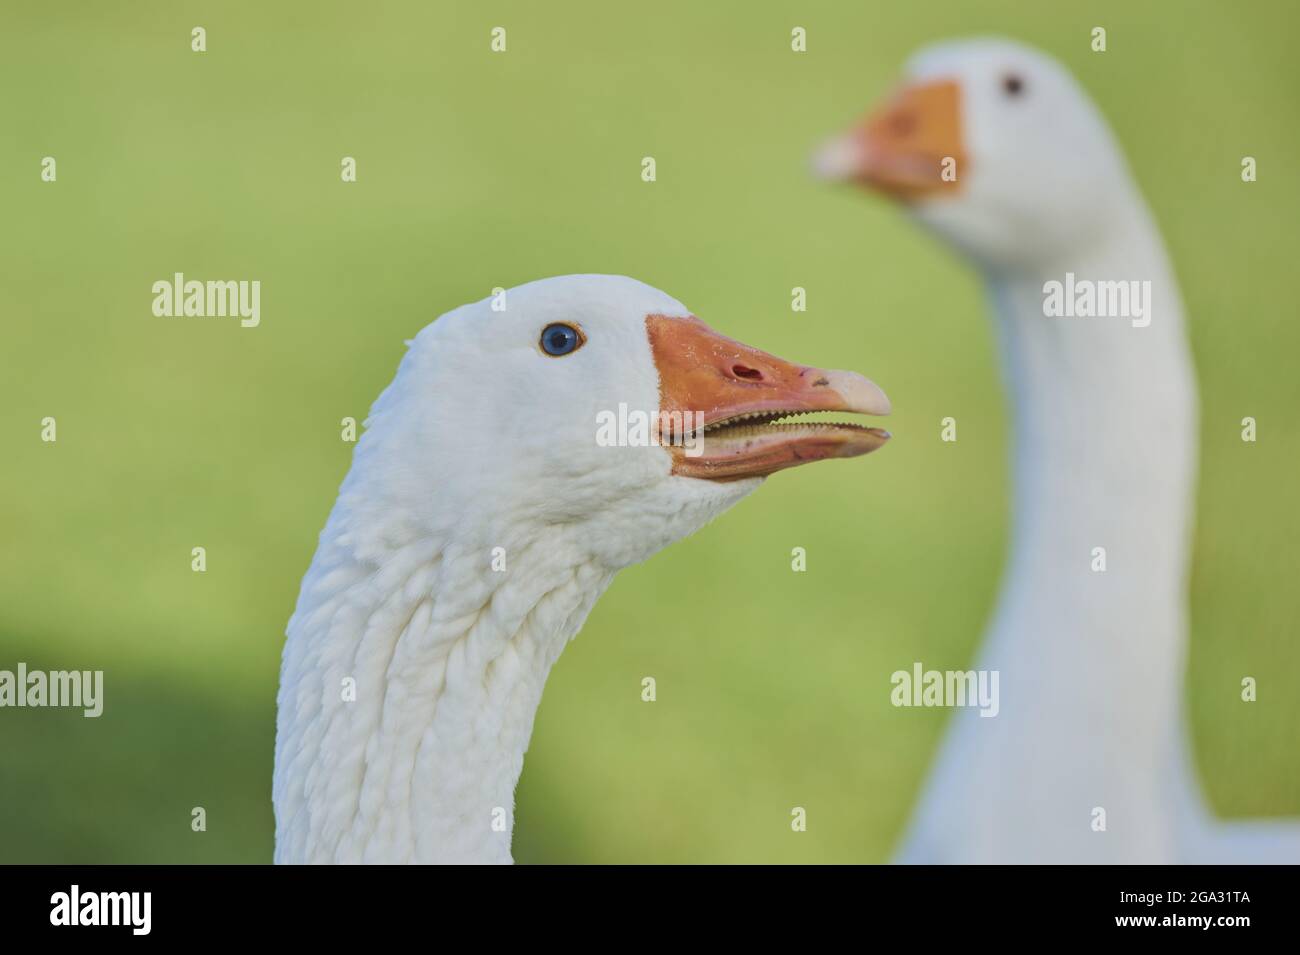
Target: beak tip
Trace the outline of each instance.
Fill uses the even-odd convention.
[[[812,154],[810,161],[810,168],[813,178],[824,181],[839,182],[849,180],[861,166],[862,150],[860,144],[851,137],[841,137],[825,143]]]
[[[876,416],[885,416],[891,414],[892,406],[890,400],[883,390],[871,380],[855,372],[835,371],[826,374],[830,386],[844,401],[846,410],[864,413]]]

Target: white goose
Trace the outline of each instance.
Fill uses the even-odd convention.
[[[718,335],[668,295],[628,278],[591,275],[542,280],[508,291],[503,312],[486,300],[448,313],[416,335],[393,381],[376,402],[302,587],[286,636],[279,693],[274,788],[277,862],[510,862],[513,796],[548,671],[615,573],[691,533],[756,488],[767,474],[810,461],[865,454],[885,443],[887,433],[850,424],[772,424],[777,417],[811,411],[887,414],[889,403],[880,389],[858,374],[797,366]],[[603,446],[597,439],[599,414],[624,406],[632,416],[699,411],[708,430],[698,456],[683,446]]]
[[[1003,587],[977,666],[1001,671],[1001,713],[987,720],[971,708],[955,713],[899,856],[905,862],[1128,862],[1300,860],[1300,829],[1289,823],[1216,823],[1204,807],[1187,752],[1181,714],[1187,636],[1186,585],[1196,462],[1197,396],[1177,285],[1156,227],[1105,121],[1065,69],[1045,55],[1009,41],[975,40],[932,46],[910,60],[903,89],[880,111],[818,154],[818,170],[827,177],[860,182],[906,203],[914,216],[967,256],[983,273],[996,316],[1014,421],[1013,540]],[[1089,282],[1150,281],[1146,317],[1045,317],[1046,282],[1068,283],[1068,272],[1079,290]],[[1108,571],[1092,572],[1093,548],[1106,548]],[[1106,831],[1094,831],[1095,809],[1104,809]]]

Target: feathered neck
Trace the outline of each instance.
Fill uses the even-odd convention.
[[[1190,784],[1179,768],[1182,738],[1182,687],[1187,641],[1186,586],[1196,465],[1196,390],[1177,285],[1157,232],[1139,199],[1131,209],[1132,217],[1095,249],[1029,276],[994,276],[989,284],[998,311],[1005,374],[1014,418],[1013,525],[1009,563],[981,665],[1002,671],[1001,687],[1023,700],[1004,700],[1006,758],[1021,763],[1006,778],[1032,779],[1038,807],[1078,807],[1077,847],[1038,846],[1041,851],[1066,850],[1055,858],[1121,857],[1125,850],[1149,859],[1167,856],[1176,841],[1171,827],[1129,831],[1126,822],[1168,819],[1172,790]],[[1150,325],[1141,328],[1125,317],[1045,317],[1045,282],[1065,282],[1067,271],[1079,282],[1150,281]],[[1111,841],[1091,829],[1090,813],[1099,806],[1110,814]],[[1054,828],[1069,830],[1065,820],[1050,820]]]
[[[477,526],[471,521],[437,534],[417,523],[388,521],[375,527],[376,509],[359,506],[376,492],[360,447],[357,460],[327,525],[289,625],[279,690],[274,799],[277,821],[276,862],[509,862],[515,788],[547,674],[568,640],[576,633],[613,574],[591,562],[564,527]]]
[[[998,320],[1004,369],[1013,419],[1013,539],[999,619],[1015,616],[1018,639],[1054,649],[1055,657],[1033,655],[1044,664],[1071,656],[1070,633],[1089,634],[1074,648],[1090,659],[1113,652],[1145,668],[1179,669],[1183,661],[1185,587],[1195,480],[1197,411],[1196,387],[1177,284],[1152,221],[1138,198],[1127,221],[1093,249],[1027,275],[991,275],[988,282]],[[1045,317],[1044,283],[1064,281],[1068,272],[1075,282],[1149,281],[1150,325],[1141,328],[1125,317]],[[1029,623],[1052,626],[1031,637]],[[1113,686],[1114,658],[1106,664],[1107,680]]]
[[[985,655],[989,665],[1003,669],[1002,687],[1029,684],[1044,697],[1045,723],[1021,726],[1026,734],[1054,744],[1058,762],[1083,761],[1090,779],[1128,786],[1135,775],[1163,772],[1172,729],[1178,727],[1187,638],[1186,587],[1196,466],[1196,390],[1177,286],[1155,229],[1144,214],[1096,251],[1029,278],[995,278],[989,283],[999,317],[1004,367],[1014,422],[1013,523],[1010,559]],[[1043,283],[1064,280],[1067,270],[1079,281],[1150,281],[1151,324],[1140,328],[1124,317],[1045,317]]]
[[[1010,553],[997,606],[976,665],[1000,671],[1001,703],[998,718],[981,720],[973,709],[955,714],[903,851],[904,861],[1154,861],[1171,859],[1175,844],[1173,802],[1196,800],[1182,761],[1181,695],[1186,648],[1186,584],[1196,456],[1196,393],[1178,291],[1158,235],[1139,199],[1129,220],[1094,250],[1028,273],[987,275],[996,315],[1013,424],[1013,514]],[[1153,308],[1150,326],[1137,328],[1126,318],[1044,316],[1044,283],[1064,280],[1068,270],[1079,280],[1150,280]],[[1093,829],[1098,808],[1106,813],[1104,832]]]

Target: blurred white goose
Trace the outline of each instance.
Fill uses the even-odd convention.
[[[850,424],[773,422],[790,414],[817,410],[884,415],[890,409],[883,392],[861,375],[794,365],[716,334],[670,296],[628,278],[592,275],[547,279],[508,291],[504,312],[484,301],[449,312],[415,336],[394,380],[376,402],[302,587],[287,633],[279,691],[274,790],[277,862],[509,862],[515,788],[548,671],[615,573],[690,533],[755,489],[768,474],[809,461],[866,454],[884,443],[887,433]],[[698,455],[690,444],[622,446],[598,439],[599,415],[625,407],[628,443],[636,442],[636,418],[651,418],[656,436],[660,412],[699,412],[706,430]]]
[[[1300,861],[1300,829],[1290,822],[1217,823],[1204,807],[1187,754],[1181,712],[1187,639],[1186,586],[1196,458],[1197,396],[1177,284],[1156,228],[1106,122],[1066,70],[1047,56],[1009,41],[975,40],[928,47],[908,63],[905,85],[881,111],[819,153],[816,163],[823,176],[860,182],[906,203],[914,217],[958,248],[983,272],[995,312],[1014,423],[1013,537],[1008,569],[977,666],[1000,671],[1001,712],[991,720],[970,709],[956,711],[898,859],[908,862],[1049,862]],[[1053,281],[1070,297],[1095,292],[1110,312],[1123,311],[1120,293],[1134,292],[1125,317],[1049,317]],[[1107,571],[1091,570],[1097,547],[1105,548]],[[1098,807],[1105,812],[1105,831],[1093,831]]]

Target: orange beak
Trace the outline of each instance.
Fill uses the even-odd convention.
[[[663,440],[673,455],[672,473],[684,476],[716,480],[762,477],[783,469],[819,460],[860,456],[878,448],[890,438],[888,432],[851,423],[811,422],[780,422],[782,418],[820,411],[881,415],[890,413],[890,401],[878,386],[859,374],[796,365],[718,334],[698,318],[649,315],[645,324],[660,379],[661,439],[664,435],[662,413],[681,415],[700,441],[692,455],[677,442]]]
[[[937,81],[903,87],[881,108],[869,115],[863,123],[826,145],[814,157],[814,171],[823,179],[855,182],[874,188],[897,200],[907,202],[959,190],[965,170],[960,104],[960,87],[955,81]]]

